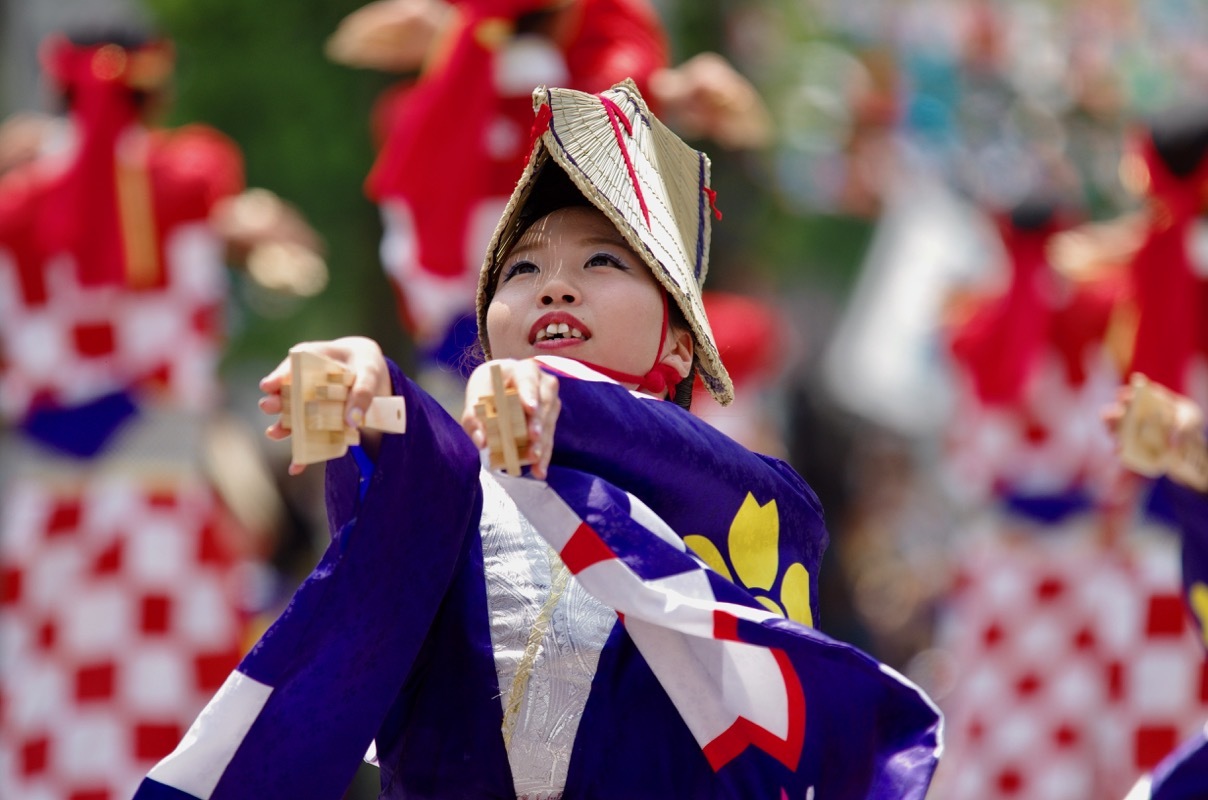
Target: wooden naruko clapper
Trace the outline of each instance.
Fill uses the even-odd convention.
[[[534,463],[531,454],[531,444],[527,432],[527,421],[516,388],[505,388],[500,367],[497,363],[489,366],[493,394],[481,396],[474,408],[476,416],[483,421],[486,431],[490,469],[504,468],[509,475],[520,476],[522,466]]]
[[[346,400],[354,380],[352,371],[339,362],[318,354],[296,349],[290,349],[290,374],[283,383],[281,394],[283,406],[280,420],[282,427],[291,431],[293,464],[304,465],[323,462],[342,456],[350,445],[360,444],[360,430],[346,423],[344,409]],[[406,411],[404,397],[375,397],[367,411],[362,427],[390,433],[406,433]]]

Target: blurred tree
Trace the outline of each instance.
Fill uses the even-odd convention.
[[[793,0],[762,0],[756,3],[733,0],[665,0],[660,5],[666,17],[675,63],[702,51],[720,52],[755,83],[769,104],[779,130],[774,144],[763,151],[729,152],[706,140],[695,144],[709,153],[713,164],[713,180],[725,221],[714,227],[711,284],[713,289],[766,290],[772,286],[795,286],[820,290],[840,300],[852,286],[870,240],[873,221],[863,217],[821,209],[805,209],[785,192],[785,185],[810,181],[803,168],[784,153],[792,153],[786,142],[798,122],[788,117],[791,95],[801,90],[803,52],[823,34],[812,11]],[[796,178],[784,176],[785,170],[800,172]]]
[[[160,29],[174,40],[178,49],[177,96],[168,123],[209,122],[235,139],[244,151],[249,184],[269,188],[297,205],[325,239],[332,280],[324,293],[300,306],[282,305],[252,293],[248,285],[237,286],[238,307],[246,311],[235,323],[227,362],[276,360],[294,342],[361,332],[376,337],[393,357],[406,363],[411,349],[396,322],[391,296],[376,253],[381,230],[376,211],[362,194],[362,183],[374,156],[369,130],[370,109],[376,94],[388,84],[389,76],[340,68],[326,60],[321,45],[342,17],[361,4],[360,0],[262,0],[254,5],[237,0],[212,0],[203,4],[182,0],[144,0]]]

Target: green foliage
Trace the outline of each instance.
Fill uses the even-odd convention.
[[[248,185],[270,189],[299,208],[325,241],[332,280],[323,295],[299,305],[265,309],[245,302],[240,310],[228,359],[276,360],[296,341],[357,333],[375,336],[397,358],[406,347],[377,251],[380,232],[378,212],[361,191],[374,154],[368,126],[372,105],[379,92],[390,83],[390,76],[345,68],[325,60],[322,45],[343,16],[362,5],[362,0],[157,0],[145,0],[161,30],[175,41],[178,59],[175,99],[167,124],[202,122],[216,127],[234,139],[244,152]]]
[[[672,48],[672,58],[675,63],[681,62],[698,53],[705,51],[724,52],[724,27],[722,23],[722,0],[670,0],[659,5],[667,9],[663,14]]]
[[[871,238],[874,221],[835,213],[809,212],[796,208],[776,190],[782,178],[773,171],[786,167],[775,159],[773,150],[784,145],[779,141],[766,152],[732,153],[707,140],[692,143],[710,154],[714,188],[718,193],[718,205],[725,216],[714,228],[709,288],[739,291],[767,285],[813,287],[842,298],[853,286]],[[782,129],[784,124],[780,107],[786,93],[800,89],[801,73],[795,67],[805,46],[824,34],[807,3],[795,0],[667,0],[663,4],[675,64],[703,51],[716,51],[732,59],[756,84]],[[775,26],[776,36],[765,43],[766,52],[742,62],[728,51],[733,23],[756,6]]]

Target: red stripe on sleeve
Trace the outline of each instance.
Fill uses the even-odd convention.
[[[577,574],[586,568],[596,563],[616,557],[599,536],[587,523],[581,523],[564,546],[560,554],[563,561],[572,574]]]

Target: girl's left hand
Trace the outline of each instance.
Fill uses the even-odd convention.
[[[352,336],[329,341],[309,342],[296,345],[294,349],[303,349],[336,361],[353,371],[354,380],[345,403],[346,422],[349,427],[360,428],[370,404],[375,397],[392,395],[391,380],[384,356],[376,341],[361,336]],[[287,356],[276,368],[261,380],[259,386],[264,395],[259,401],[260,410],[269,415],[280,415],[283,407],[281,394],[284,383],[290,371],[290,360]],[[362,428],[361,445],[371,454],[375,452],[381,434]],[[266,429],[266,437],[275,440],[281,440],[291,435],[277,419]],[[304,466],[291,463],[288,471],[291,476],[303,473]]]
[[[559,384],[557,377],[543,370],[536,359],[502,359],[481,365],[474,370],[466,384],[465,405],[461,418],[462,427],[479,450],[487,446],[485,425],[474,412],[474,406],[482,396],[493,392],[489,368],[492,363],[500,366],[505,387],[512,387],[516,389],[528,423],[528,432],[533,459],[532,474],[539,479],[546,478],[552,455],[554,433],[561,406],[558,394]]]

